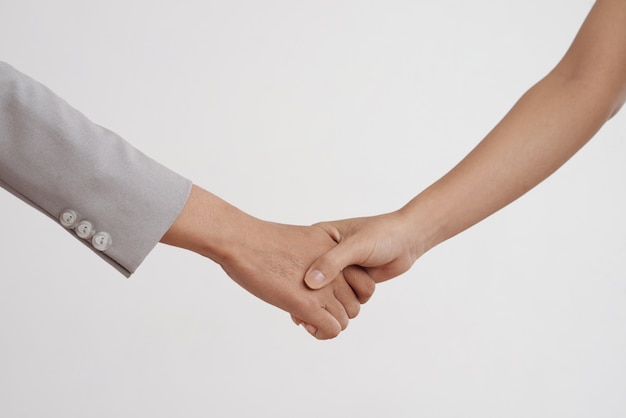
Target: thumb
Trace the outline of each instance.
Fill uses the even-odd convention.
[[[359,262],[358,252],[343,241],[324,254],[317,258],[312,264],[305,275],[305,282],[310,289],[319,289],[327,285],[335,279],[342,271],[346,267],[355,264]]]

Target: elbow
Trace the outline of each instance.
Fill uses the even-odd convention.
[[[614,117],[620,110],[626,101],[626,73],[621,69],[617,70],[607,65],[566,65],[561,62],[547,77],[558,80],[558,83],[581,93],[585,96],[585,102],[592,104],[604,115],[605,122]]]

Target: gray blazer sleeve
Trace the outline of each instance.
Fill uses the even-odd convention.
[[[74,236],[128,277],[132,274],[173,223],[187,200],[191,189],[191,182],[149,158],[114,133],[93,123],[47,88],[4,63],[0,62],[0,185],[64,226]]]

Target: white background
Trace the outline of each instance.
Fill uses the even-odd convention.
[[[211,261],[172,247],[158,246],[130,281],[125,279],[51,221],[6,192],[0,192],[0,392],[0,417],[622,417],[626,415],[626,287],[625,114],[611,120],[592,142],[556,174],[516,203],[422,257],[406,275],[379,286],[373,299],[338,339],[320,343],[290,322],[288,315],[242,291]],[[562,56],[591,6],[591,0],[463,1],[203,1],[109,0],[105,2],[2,0],[0,4],[0,58],[49,86],[94,121],[113,130],[152,157],[250,213],[267,220],[303,224],[330,219],[375,214],[396,209],[452,167],[492,128],[524,91],[548,72]]]

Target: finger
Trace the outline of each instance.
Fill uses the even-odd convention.
[[[358,314],[360,310],[360,303],[355,293],[348,283],[342,278],[334,281],[331,285],[333,289],[335,297],[343,307],[349,319],[355,318]]]
[[[306,329],[316,338],[320,340],[326,340],[336,338],[340,333],[344,329],[338,321],[335,321],[336,326],[330,328],[328,327],[317,327],[309,323],[303,323]]]
[[[342,330],[346,329],[349,323],[350,318],[344,306],[337,296],[337,295],[334,296],[337,298],[331,301],[326,304],[325,309],[337,320],[340,325]],[[354,301],[358,303],[353,296]]]
[[[330,339],[338,336],[341,331],[344,327],[341,322],[347,322],[347,315],[344,310],[342,316],[341,311],[334,305],[341,305],[337,300],[331,301],[332,305],[329,310],[326,302],[322,302],[316,298],[312,298],[299,304],[298,310],[292,314],[294,317],[299,319],[305,326],[305,327],[312,335],[321,340]],[[345,316],[345,320],[342,318]]]
[[[343,270],[343,273],[345,280],[351,288],[359,301],[362,304],[366,303],[371,297],[375,290],[376,283],[372,277],[363,268],[355,266],[349,266]]]
[[[327,285],[334,280],[345,267],[355,264],[359,264],[360,255],[358,250],[343,241],[315,260],[309,268],[305,276],[305,282],[310,289],[319,289]]]
[[[309,324],[307,324],[303,322],[302,325],[306,331],[310,334],[315,337],[317,333],[317,328]]]
[[[295,324],[296,325],[298,326],[304,322],[302,320],[298,318],[293,315],[290,315],[292,320]]]
[[[292,321],[298,326],[301,326],[308,332],[312,335],[315,336],[317,329],[315,326],[308,324],[300,319],[292,315],[291,316]]]

